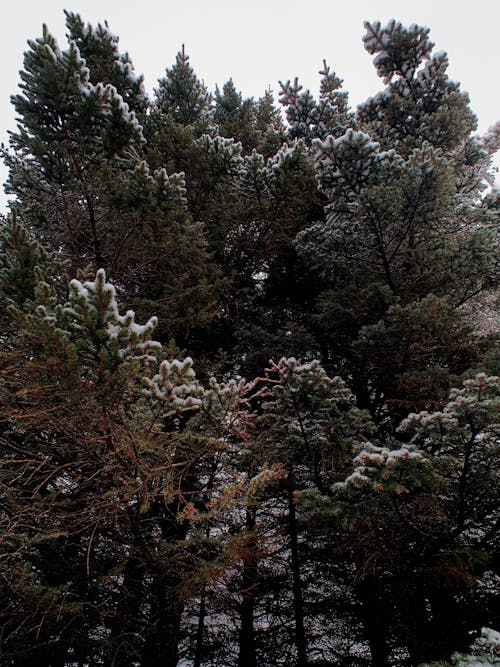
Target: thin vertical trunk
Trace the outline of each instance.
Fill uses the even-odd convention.
[[[364,581],[357,586],[358,597],[362,603],[362,615],[365,631],[365,635],[368,642],[371,654],[371,667],[389,667],[389,655],[390,651],[387,640],[387,625],[384,612],[377,589],[376,584],[372,581]]]
[[[256,650],[254,620],[254,612],[256,595],[258,590],[258,560],[256,532],[256,509],[253,505],[246,509],[246,528],[249,535],[243,560],[242,585],[242,600],[240,610],[240,616],[241,622],[239,638],[239,652],[238,667],[256,667]]]
[[[206,601],[205,592],[203,591],[201,595],[197,629],[196,638],[195,652],[194,656],[193,667],[201,667],[203,652],[203,646],[204,624],[205,619],[206,615]]]
[[[185,603],[185,599],[180,590],[184,575],[182,568],[177,569],[174,556],[174,561],[165,568],[165,564],[155,572],[150,588],[151,602],[150,615],[144,647],[142,655],[141,667],[176,667],[178,662],[178,645],[180,636],[181,622]],[[166,508],[158,501],[151,504],[151,514],[158,520],[164,542],[173,546],[181,547],[186,538],[188,527],[187,522],[179,523],[176,518],[180,506],[177,498]],[[185,481],[187,485],[191,481],[186,477]]]
[[[97,268],[106,268],[101,252],[101,246],[97,228],[97,221],[94,206],[94,197],[88,186],[85,170],[75,154],[71,152],[71,148],[69,148],[72,162],[75,170],[75,174],[82,186],[83,194],[88,214],[88,219],[90,226],[94,258]]]
[[[92,237],[94,256],[96,267],[100,268],[104,267],[104,261],[101,252],[100,242],[97,231],[97,225],[94,207],[92,198],[88,191],[86,183],[84,183],[85,198],[86,200]]]
[[[296,512],[294,480],[289,476],[287,492],[288,492],[288,508],[289,512],[288,521],[288,530],[290,539],[291,551],[292,584],[293,588],[293,601],[295,625],[295,639],[297,651],[297,667],[307,667],[307,644],[304,623],[304,612],[302,586],[300,575],[300,563],[298,543],[298,530]]]
[[[177,667],[178,661],[178,647],[182,615],[184,607],[182,601],[175,599],[176,593],[175,588],[179,582],[169,578],[168,582],[159,580],[153,583],[156,595],[151,601],[151,608],[149,625],[141,662],[141,667]]]
[[[412,665],[419,665],[423,663],[432,662],[439,650],[436,645],[436,639],[433,635],[434,623],[430,622],[430,615],[429,611],[426,607],[426,598],[422,595],[414,594],[407,597],[407,602],[405,605],[405,616],[410,618],[406,621],[406,631],[403,637],[403,640],[407,647]],[[445,659],[449,653],[441,657]]]
[[[114,617],[110,619],[109,625],[110,633],[109,641],[112,651],[109,656],[109,664],[113,667],[128,667],[131,653],[136,647],[136,635],[142,597],[144,572],[142,565],[136,553],[137,543],[132,546],[132,552],[126,563],[124,570],[119,602]]]

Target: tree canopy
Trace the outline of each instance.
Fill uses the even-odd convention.
[[[0,666],[206,667],[313,666],[385,667],[498,664],[500,380],[497,330],[483,315],[498,304],[498,196],[490,161],[500,146],[500,123],[479,137],[467,94],[448,75],[448,56],[435,52],[428,27],[366,23],[363,43],[383,84],[380,92],[352,110],[340,76],[323,61],[317,98],[295,78],[282,81],[277,105],[270,89],[257,99],[245,97],[232,78],[211,92],[198,76],[183,44],[150,99],[129,55],[105,22],[94,27],[68,10],[66,43],[60,47],[45,25],[41,37],[27,42],[19,93],[11,96],[18,122],[1,154],[10,172],[4,189],[14,198],[0,224],[0,308],[3,318],[0,359]]]

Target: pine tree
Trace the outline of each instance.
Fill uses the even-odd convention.
[[[451,306],[448,300],[430,295],[421,300],[403,307],[397,304],[391,306],[379,322],[361,328],[352,346],[358,369],[351,382],[358,388],[359,397],[363,397],[363,389],[367,387],[371,394],[367,403],[381,428],[385,420],[391,420],[393,430],[408,413],[426,408],[439,408],[447,396],[450,387],[457,383],[465,369],[473,368],[480,358],[480,352],[469,327],[459,312]],[[387,422],[385,428],[391,428]]]
[[[49,247],[57,248],[69,261],[72,275],[90,263],[96,268],[103,267],[122,285],[125,300],[143,313],[149,312],[151,303],[162,320],[161,336],[165,339],[175,336],[182,345],[196,338],[217,312],[217,270],[211,262],[202,225],[194,223],[186,210],[185,178],[182,173],[167,174],[163,168],[151,169],[141,157],[144,141],[142,129],[136,117],[111,81],[115,82],[141,114],[144,110],[146,101],[128,56],[118,53],[117,40],[106,28],[84,26],[78,15],[68,14],[69,49],[61,52],[46,29],[43,38],[31,44],[25,58],[23,93],[12,98],[19,117],[19,132],[11,134],[11,151],[6,151],[5,158],[10,170],[7,190],[17,196],[14,206],[19,216]],[[91,69],[82,58],[77,43],[83,48]],[[147,290],[149,301],[143,298]]]
[[[321,203],[315,189],[313,166],[304,143],[297,141],[290,144],[284,143],[275,154],[266,160],[256,151],[244,157],[238,177],[226,197],[227,224],[232,225],[227,229],[224,241],[224,263],[232,271],[234,301],[228,304],[228,311],[237,327],[237,353],[243,357],[243,371],[251,376],[259,373],[268,358],[285,352],[315,355],[314,343],[304,324],[310,294],[303,278],[303,270],[293,246],[293,240],[298,230],[321,211]],[[234,227],[235,219],[240,223]]]
[[[212,104],[211,97],[206,87],[197,77],[189,62],[189,58],[183,44],[181,50],[177,54],[175,63],[171,68],[166,70],[166,76],[159,80],[159,87],[155,90],[156,96],[156,105],[163,113],[171,115],[175,121],[183,125],[189,125],[198,122],[204,123],[210,118]]]
[[[440,534],[431,553],[437,561],[437,569],[442,568],[446,583],[439,593],[424,591],[431,603],[433,623],[413,630],[415,634],[410,651],[419,660],[444,659],[455,649],[467,650],[471,638],[482,626],[491,624],[496,613],[493,591],[485,584],[498,569],[497,555],[499,534],[495,514],[498,508],[498,498],[495,490],[498,486],[498,430],[500,382],[498,378],[481,373],[465,380],[460,387],[452,389],[443,410],[432,413],[427,411],[410,415],[402,424],[399,431],[412,437],[410,442],[426,454],[444,483],[444,490],[440,496]]]
[[[369,358],[358,359],[350,350],[362,326],[370,326],[393,316],[390,307],[399,304],[424,314],[424,309],[414,304],[431,295],[448,298],[451,306],[458,308],[475,295],[496,284],[493,219],[497,214],[493,200],[481,197],[491,157],[491,139],[474,138],[475,119],[468,106],[468,99],[446,75],[447,59],[442,53],[431,56],[432,44],[428,39],[428,30],[414,26],[406,28],[392,21],[386,26],[366,24],[365,48],[376,56],[375,66],[387,85],[385,90],[358,108],[355,121],[342,136],[332,134],[316,142],[316,164],[319,187],[326,197],[326,222],[320,222],[299,233],[295,243],[298,252],[321,285],[316,308],[316,334],[324,352],[324,364],[354,376],[362,375],[365,363],[373,363]],[[370,383],[362,382],[355,388],[360,404],[376,412],[377,390]],[[411,401],[402,386],[400,394],[390,399]],[[397,383],[405,369],[401,367],[391,383]],[[436,319],[421,326],[436,327]],[[429,310],[426,316],[434,318]]]
[[[434,45],[429,38],[430,29],[413,24],[407,28],[393,19],[383,26],[378,22],[365,23],[366,33],[363,38],[365,49],[374,57],[374,64],[378,75],[388,87],[383,91],[360,106],[358,113],[361,126],[368,129],[369,133],[387,149],[394,147],[405,159],[416,148],[421,147],[423,141],[446,152],[467,150],[473,142],[469,136],[476,128],[476,120],[468,105],[468,96],[460,91],[458,84],[449,80],[447,75],[448,59],[444,52],[431,53]]]
[[[75,43],[71,41],[66,51],[61,51],[45,26],[43,38],[29,42],[30,50],[26,52],[21,87],[24,92],[11,98],[19,118],[18,132],[11,133],[11,150],[3,154],[10,170],[6,190],[17,197],[15,206],[45,241],[64,248],[73,261],[103,263],[107,253],[104,247],[100,185],[105,165],[125,160],[127,152],[141,145],[142,132],[137,120],[114,87],[100,83],[90,84],[88,69]]]
[[[497,567],[495,557],[498,528],[494,517],[498,501],[495,494],[496,470],[492,462],[497,457],[498,379],[481,374],[465,381],[463,387],[452,390],[443,411],[412,413],[400,426],[398,437],[407,441],[392,440],[384,445],[368,442],[361,446],[354,458],[350,474],[342,481],[334,484],[332,497],[322,500],[308,501],[307,508],[316,520],[341,531],[333,535],[342,543],[341,532],[349,534],[344,553],[355,565],[354,588],[362,604],[365,635],[369,643],[374,666],[388,666],[393,648],[403,645],[409,652],[411,664],[419,665],[422,661],[444,659],[456,648],[466,649],[472,633],[489,622],[493,614],[491,594],[483,584]]]
[[[53,291],[62,292],[66,277],[65,266],[55,252],[50,253],[38,242],[34,240],[13,214],[3,221],[0,226],[0,307],[5,318],[5,324],[9,326],[8,308],[14,309],[15,313],[20,313],[31,308],[42,299],[39,288],[49,288],[49,293]]]
[[[142,120],[148,104],[148,99],[144,89],[143,75],[136,75],[133,64],[128,53],[121,54],[118,48],[119,38],[111,32],[107,23],[99,24],[95,28],[90,24],[85,25],[79,14],[65,10],[66,24],[68,29],[67,38],[69,42],[74,42],[89,69],[90,82],[94,84],[100,83],[113,85],[127,106],[132,111]]]
[[[297,77],[292,84],[290,80],[284,84],[280,82],[281,88],[280,103],[286,107],[286,116],[289,124],[288,133],[291,138],[303,138],[310,147],[315,139],[324,139],[330,135],[336,137],[342,136],[347,128],[352,126],[354,120],[353,115],[348,106],[348,94],[341,90],[342,80],[332,71],[325,61],[323,61],[323,69],[318,72],[321,76],[319,100],[315,101],[309,90],[304,90]]]
[[[1,417],[2,485],[6,492],[0,527],[5,550],[2,562],[2,589],[8,603],[2,609],[2,654],[21,664],[48,663],[61,665],[73,660],[125,665],[134,659],[143,665],[177,663],[180,622],[185,601],[189,595],[188,580],[205,567],[197,529],[190,532],[192,508],[205,498],[205,473],[214,470],[215,453],[222,444],[209,434],[219,418],[206,405],[207,423],[190,421],[190,415],[201,410],[204,402],[215,403],[196,381],[190,357],[182,361],[165,358],[161,345],[151,339],[157,321],[154,316],[144,325],[137,324],[133,310],[120,315],[114,289],[101,269],[93,280],[72,280],[64,303],[41,280],[34,293],[45,298],[24,311],[14,310],[18,323],[17,335],[2,353]],[[217,550],[224,548],[219,537]]]
[[[245,152],[254,148],[256,144],[255,130],[256,120],[256,106],[252,98],[243,100],[242,94],[236,90],[232,79],[231,79],[223,85],[222,92],[216,87],[215,98],[214,120],[218,125],[218,130],[219,134],[225,137],[231,137],[238,141],[240,141]]]
[[[500,146],[500,125],[479,138],[467,95],[448,78],[446,54],[434,52],[427,27],[367,23],[364,43],[386,88],[351,112],[341,80],[324,61],[317,99],[295,79],[280,86],[287,127],[268,90],[261,99],[246,99],[230,79],[212,95],[193,70],[183,46],[149,103],[131,60],[105,22],[94,27],[66,11],[67,45],[61,49],[46,28],[25,54],[20,94],[13,97],[19,125],[3,155],[10,171],[6,190],[18,197],[0,227],[0,311],[4,317],[0,355],[0,484],[2,488],[0,582],[0,663],[7,665],[177,666],[331,665],[387,667],[446,660],[456,665],[483,658],[472,641],[482,627],[495,627],[494,577],[498,574],[498,386],[495,335],[483,336],[481,302],[498,284],[496,232],[500,199],[491,174],[491,157]],[[197,381],[191,354],[207,383]]]
[[[482,628],[481,635],[474,643],[471,649],[471,653],[466,654],[455,652],[451,657],[449,662],[441,661],[423,665],[420,667],[470,667],[483,665],[486,667],[493,664],[498,661],[500,638],[498,632],[490,628]]]
[[[263,430],[261,438],[264,448],[264,459],[283,468],[284,521],[289,542],[289,562],[293,608],[294,640],[296,647],[296,664],[301,667],[308,664],[311,647],[310,628],[313,624],[311,620],[307,620],[307,608],[312,602],[305,597],[307,589],[304,579],[304,547],[300,536],[301,530],[297,500],[299,491],[312,491],[312,498],[315,494],[327,493],[330,485],[335,479],[340,478],[352,452],[363,431],[370,432],[369,418],[355,407],[352,394],[340,378],[330,379],[317,361],[306,364],[298,364],[294,358],[283,359],[277,364],[272,363],[268,370],[269,388],[259,421]]]
[[[221,92],[216,86],[214,120],[217,124],[218,133],[225,137],[231,137],[241,142],[244,153],[250,153],[254,150],[264,154],[266,159],[277,152],[285,140],[285,129],[279,111],[274,105],[273,95],[269,90],[265,92],[264,96],[256,101],[252,98],[243,99],[242,93],[237,91],[232,79],[223,85]]]
[[[269,88],[261,98],[256,101],[256,135],[257,141],[255,147],[257,151],[263,154],[265,158],[269,158],[276,153],[285,141],[285,127],[279,109],[275,106],[273,94]]]

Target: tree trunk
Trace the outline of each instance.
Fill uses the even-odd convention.
[[[289,512],[288,521],[288,530],[290,539],[291,553],[292,584],[293,590],[293,602],[295,625],[295,640],[297,651],[297,667],[307,667],[307,644],[304,623],[304,613],[302,587],[300,575],[300,563],[298,543],[298,530],[296,514],[295,495],[295,490],[292,477],[289,477],[287,490],[288,494],[288,508]]]
[[[133,650],[137,648],[137,632],[139,628],[139,614],[143,591],[143,583],[144,571],[136,552],[137,544],[132,547],[131,553],[124,568],[123,581],[120,593],[121,598],[117,606],[115,614],[109,623],[110,633],[109,642],[111,650],[107,663],[113,667],[128,667],[130,663],[130,657]]]
[[[242,590],[242,599],[240,611],[241,624],[239,638],[239,652],[238,667],[256,667],[256,653],[254,619],[255,600],[258,589],[258,566],[257,543],[255,530],[256,526],[256,508],[252,506],[246,509],[246,528],[248,532],[247,548],[243,557]]]
[[[385,617],[384,605],[381,603],[376,584],[370,580],[366,580],[356,586],[359,599],[362,603],[362,614],[365,630],[365,635],[368,642],[371,654],[371,667],[389,667],[389,656],[390,650],[387,641],[387,623]]]
[[[149,622],[147,627],[144,647],[142,655],[141,667],[176,667],[178,662],[178,645],[185,598],[181,595],[180,590],[184,574],[181,567],[177,564],[175,554],[173,562],[168,564],[163,561],[152,577],[150,592],[151,605]],[[151,515],[157,519],[165,542],[173,546],[181,547],[186,538],[188,527],[187,522],[177,522],[176,517],[180,508],[178,498],[166,507],[158,501],[151,504]],[[186,477],[185,481],[187,485],[191,481]]]
[[[203,646],[204,624],[206,613],[206,599],[204,590],[201,595],[197,629],[195,651],[193,663],[193,667],[201,667],[201,665],[203,654]]]
[[[176,667],[178,663],[178,647],[182,615],[184,607],[183,603],[175,598],[176,594],[175,590],[179,582],[170,579],[166,581],[153,581],[152,585],[156,594],[151,603],[150,619],[140,667]]]

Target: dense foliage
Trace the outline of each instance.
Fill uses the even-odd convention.
[[[4,667],[135,666],[390,666],[498,664],[498,640],[500,384],[496,333],[481,322],[482,305],[497,295],[499,197],[490,171],[492,155],[500,148],[500,124],[480,138],[467,96],[447,75],[447,56],[434,52],[427,27],[367,23],[363,41],[386,88],[352,111],[338,75],[324,61],[317,99],[295,79],[281,84],[282,115],[269,90],[259,99],[243,98],[232,79],[211,93],[195,73],[184,45],[149,100],[132,62],[106,24],[94,27],[67,11],[67,44],[61,48],[46,27],[26,52],[19,93],[12,97],[19,123],[1,154],[10,171],[5,191],[14,197],[0,228],[0,307],[4,323],[0,356],[0,663]]]

